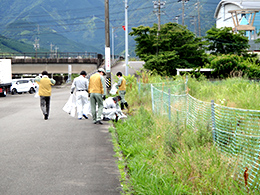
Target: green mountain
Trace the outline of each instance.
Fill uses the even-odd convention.
[[[23,42],[22,42],[12,39],[2,36],[0,36],[0,53],[20,53],[24,52],[33,53],[35,52],[34,46]],[[42,49],[42,51],[44,51],[46,52],[47,50]]]
[[[51,45],[59,51],[64,52],[93,52],[104,53],[105,41],[105,13],[104,0],[25,0],[2,0],[0,10],[0,34],[8,38],[14,39],[32,45],[38,40],[41,49],[50,50]],[[219,1],[213,0],[200,0],[198,11],[198,0],[189,0],[184,6],[184,24],[191,30],[198,35],[198,14],[200,14],[200,26],[202,35],[216,23],[213,16],[216,7]],[[121,0],[114,0],[109,2],[110,34],[110,48],[113,44],[115,48],[115,54],[123,55],[125,48],[125,32],[122,27],[125,23],[125,3]],[[154,1],[138,0],[134,0],[128,2],[128,15],[129,33],[132,27],[136,27],[142,25],[151,27],[154,23],[158,23],[158,9],[154,8]],[[172,22],[177,22],[182,25],[182,12],[183,4],[177,0],[166,2],[161,11],[161,24]],[[129,37],[129,51],[130,57],[135,55],[134,51],[135,45],[134,37]],[[114,42],[112,42],[112,35],[114,38]],[[177,21],[175,16],[179,16]],[[114,34],[111,33],[114,28]]]

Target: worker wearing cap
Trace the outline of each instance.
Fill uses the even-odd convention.
[[[90,98],[91,110],[93,121],[94,124],[104,124],[101,122],[101,118],[103,110],[103,100],[106,94],[105,78],[102,76],[106,75],[106,74],[103,68],[99,68],[97,73],[93,74],[90,78],[89,82],[89,86],[88,90],[90,94]],[[96,114],[96,105],[98,105],[98,111]]]
[[[80,76],[76,77],[73,81],[73,82],[71,86],[71,94],[73,94],[75,90],[76,92],[76,103],[78,119],[80,119],[81,121],[82,117],[88,119],[87,114],[88,113],[84,113],[85,108],[88,102],[88,80],[86,79],[86,75],[87,75],[86,71],[82,70],[80,73]]]

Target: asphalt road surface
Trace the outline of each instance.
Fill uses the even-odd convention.
[[[132,75],[136,73],[136,71],[139,71],[143,66],[144,62],[142,61],[130,61],[128,67],[127,66],[128,74],[128,75]],[[115,74],[119,71],[121,71],[124,76],[126,72],[126,66],[124,61],[121,61],[116,64],[116,65],[112,67],[112,75],[117,75]],[[111,77],[112,83],[114,82],[114,78],[113,76]]]
[[[0,195],[115,195],[120,194],[121,187],[119,182],[120,174],[116,163],[116,159],[109,131],[110,123],[106,122],[102,125],[96,125],[92,123],[92,119],[88,119],[79,120],[70,116],[62,110],[63,107],[70,95],[70,86],[65,86],[61,87],[54,87],[51,98],[51,107],[49,120],[43,120],[43,116],[40,108],[40,102],[39,98],[35,98],[34,94],[8,95],[4,98],[0,98],[0,185]],[[124,64],[121,62],[112,69],[113,74],[120,70],[124,75]],[[134,62],[128,73],[131,74],[142,66],[142,63]]]

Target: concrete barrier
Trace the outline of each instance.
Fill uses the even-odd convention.
[[[93,71],[97,69],[97,64],[83,64],[79,63],[75,64],[54,64],[50,63],[46,64],[41,64],[37,63],[39,64],[12,64],[12,74],[37,74],[41,73],[44,70],[48,71],[48,73],[53,74],[64,74],[68,73],[68,65],[71,65],[72,67],[72,72],[70,73],[80,73],[80,71],[84,70],[88,73]]]

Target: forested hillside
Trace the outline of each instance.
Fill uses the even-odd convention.
[[[4,37],[5,36],[0,36],[0,53],[12,53],[31,52],[35,52],[34,46],[26,43],[20,42],[16,40]],[[41,50],[44,51],[44,49]],[[46,49],[45,51],[47,51]]]
[[[51,45],[59,51],[84,51],[104,53],[105,37],[105,28],[104,19],[105,9],[103,0],[62,0],[2,0],[0,10],[1,23],[0,34],[6,37],[24,42],[32,46],[37,40],[40,45],[40,49],[51,50]],[[190,30],[198,34],[198,14],[200,14],[200,19],[201,35],[204,35],[206,31],[212,27],[215,23],[213,15],[216,7],[219,1],[213,0],[191,0],[185,3],[184,11],[185,15],[184,25],[187,25]],[[128,13],[129,33],[132,27],[136,27],[141,25],[150,26],[158,22],[158,18],[156,14],[158,10],[154,9],[153,1],[139,0],[128,1]],[[122,27],[125,23],[125,2],[120,0],[109,1],[110,7],[110,27],[111,31],[110,36],[112,36],[112,27],[115,31],[114,38],[115,54],[124,54],[125,41],[124,37],[125,33]],[[177,22],[182,25],[182,8],[183,4],[177,0],[172,1],[167,1],[162,11],[161,20],[161,24],[172,22]],[[135,42],[133,37],[129,37],[129,50],[130,56],[134,56]]]

